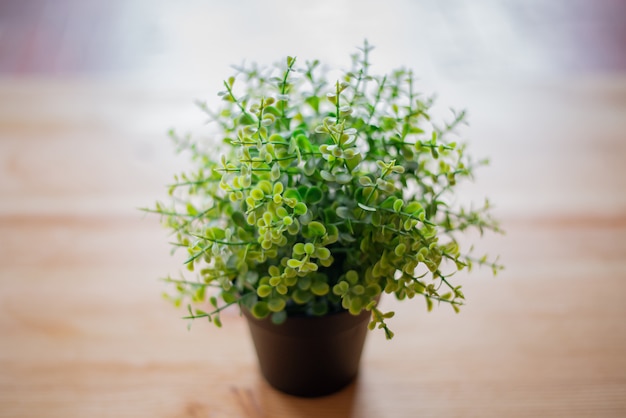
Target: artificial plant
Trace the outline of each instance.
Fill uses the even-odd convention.
[[[204,103],[198,103],[217,129],[211,144],[170,133],[181,149],[190,151],[192,166],[169,186],[170,202],[157,204],[154,209],[173,232],[173,246],[187,251],[186,267],[195,273],[195,279],[167,277],[176,287],[175,303],[188,302],[189,319],[206,318],[220,326],[220,311],[236,303],[259,319],[269,316],[277,325],[292,315],[325,315],[344,310],[356,315],[365,309],[372,312],[370,328],[382,328],[390,339],[393,335],[386,322],[394,313],[380,311],[378,303],[381,293],[393,294],[399,299],[423,298],[429,311],[435,302],[447,303],[457,312],[465,297],[453,274],[477,264],[490,266],[495,274],[502,266],[484,257],[475,257],[460,245],[459,236],[471,229],[500,231],[490,215],[489,203],[475,210],[455,203],[457,183],[469,178],[484,161],[471,159],[456,131],[465,122],[466,112],[451,112],[451,120],[438,123],[430,115],[436,99],[418,92],[413,71],[401,68],[383,76],[372,73],[370,61],[371,46],[366,42],[352,58],[352,67],[339,81],[329,81],[318,60],[303,62],[291,56],[275,67],[241,66],[223,84],[221,108],[213,109]]]

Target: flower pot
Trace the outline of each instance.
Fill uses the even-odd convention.
[[[275,325],[269,319],[257,320],[247,310],[242,309],[247,320],[258,358],[261,372],[270,384],[281,391],[296,396],[311,397],[327,395],[340,390],[354,380],[358,372],[361,355],[366,335],[370,313],[366,311],[357,316],[344,312],[318,317],[289,317],[283,324]]]

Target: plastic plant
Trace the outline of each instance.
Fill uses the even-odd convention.
[[[165,224],[173,233],[173,246],[187,251],[186,267],[195,273],[195,279],[169,277],[165,280],[176,285],[176,295],[170,296],[177,304],[188,303],[189,319],[206,318],[221,327],[220,311],[237,303],[258,318],[269,317],[278,325],[292,315],[328,315],[344,310],[357,315],[363,310],[372,311],[370,329],[381,328],[390,339],[393,335],[386,322],[394,313],[380,311],[378,304],[381,294],[394,294],[399,300],[422,297],[429,312],[435,303],[446,303],[458,312],[465,295],[452,276],[460,270],[487,264],[495,275],[503,266],[484,257],[476,257],[459,245],[459,237],[470,229],[500,231],[497,223],[491,218],[488,200],[480,209],[469,209],[455,203],[457,183],[472,178],[475,169],[486,162],[471,159],[456,132],[465,121],[465,112],[451,112],[451,120],[438,123],[430,116],[435,100],[418,92],[413,71],[401,68],[383,76],[370,73],[371,46],[366,42],[352,58],[352,67],[339,81],[328,81],[317,60],[303,63],[292,56],[272,68],[242,67],[223,83],[222,106],[213,110],[203,103],[198,103],[217,128],[212,145],[170,134],[181,149],[191,152],[192,169],[177,176],[169,189],[171,200],[148,210],[160,214]],[[216,153],[217,143],[222,144],[223,154]]]

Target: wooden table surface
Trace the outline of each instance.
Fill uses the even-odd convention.
[[[495,279],[485,270],[461,277],[468,303],[458,316],[444,306],[428,315],[422,301],[399,304],[388,297],[383,304],[398,310],[392,324],[396,337],[390,342],[377,332],[368,335],[359,380],[340,393],[319,399],[299,399],[276,392],[261,379],[245,323],[234,311],[226,315],[222,330],[199,320],[188,332],[181,312],[160,298],[166,287],[157,279],[180,269],[179,260],[170,257],[166,233],[157,220],[135,210],[166,194],[164,186],[185,162],[175,157],[164,132],[172,125],[201,127],[202,115],[194,110],[191,90],[162,88],[115,78],[3,74],[0,78],[0,417],[604,417],[626,417],[626,71],[605,72],[586,72],[555,77],[462,80],[441,86],[446,97],[470,109],[471,128],[467,131],[474,154],[491,156],[492,165],[478,172],[476,185],[465,190],[467,196],[490,196],[508,234],[478,240],[479,248],[500,256],[507,269]]]

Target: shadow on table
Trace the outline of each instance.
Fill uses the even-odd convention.
[[[354,382],[335,394],[313,398],[302,398],[282,393],[273,388],[260,378],[255,388],[251,390],[233,389],[235,397],[244,417],[256,418],[279,417],[308,418],[317,418],[352,417],[359,394],[359,378]]]

